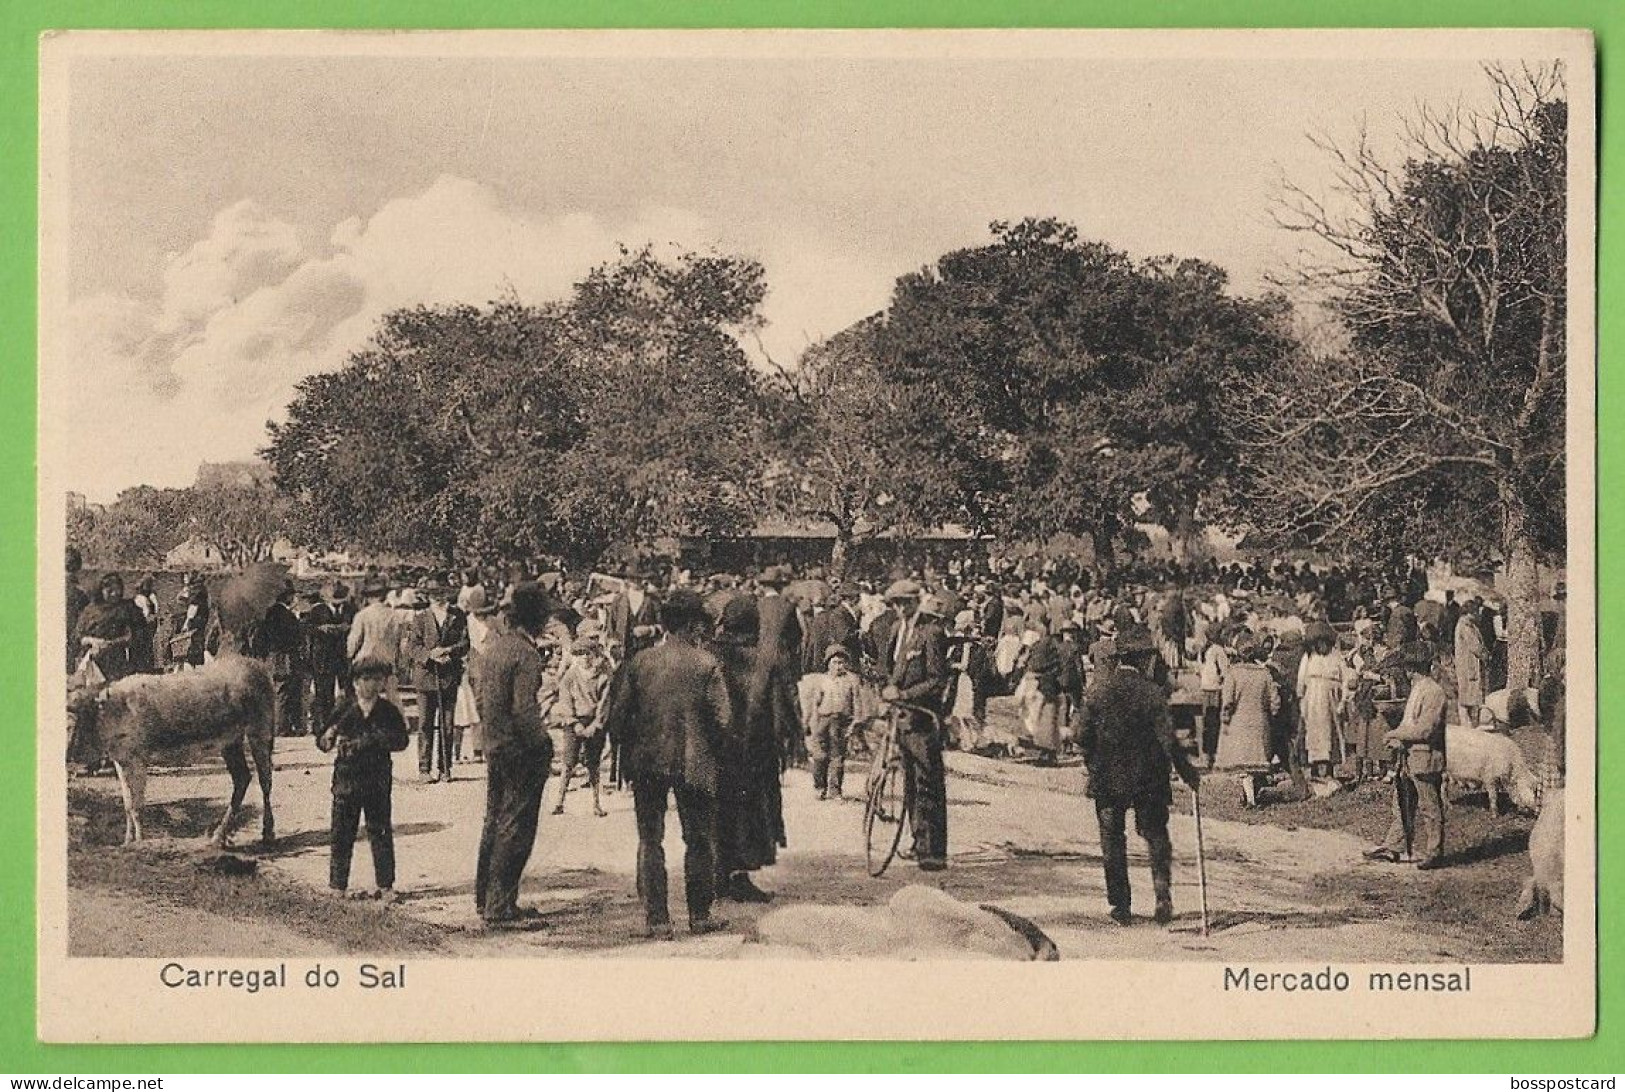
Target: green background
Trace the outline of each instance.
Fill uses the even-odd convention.
[[[13,739],[34,740],[34,476],[36,280],[37,37],[51,28],[378,27],[774,27],[1000,26],[1057,27],[1561,26],[1593,28],[1599,50],[1600,194],[1625,170],[1625,127],[1608,121],[1625,110],[1625,95],[1610,69],[1625,62],[1625,4],[1615,0],[1189,0],[1151,5],[1112,0],[1064,3],[946,0],[927,5],[887,1],[637,3],[416,0],[371,4],[325,0],[259,0],[249,3],[0,0],[0,384],[0,518],[0,649],[0,685]],[[40,1045],[35,1038],[35,755],[29,742],[10,755],[0,788],[0,1072],[50,1074],[111,1072],[664,1070],[1145,1071],[1452,1071],[1520,1074],[1625,1071],[1625,977],[1620,968],[1625,926],[1618,913],[1625,803],[1610,792],[1625,754],[1613,735],[1625,704],[1625,674],[1600,670],[1600,1017],[1595,1039],[1569,1042],[1248,1043],[660,1044],[87,1047]],[[1625,203],[1599,200],[1599,405],[1605,421],[1625,390],[1608,350],[1621,344],[1625,313],[1605,305],[1625,288]],[[1599,548],[1599,655],[1604,665],[1622,634],[1620,562]],[[1598,496],[1619,480],[1625,448],[1608,428],[1598,429]],[[1625,541],[1617,509],[1604,504],[1598,513],[1599,543]],[[1177,1019],[1200,1024],[1200,1014],[1185,1011]]]

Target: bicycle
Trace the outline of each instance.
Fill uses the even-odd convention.
[[[906,792],[906,777],[900,734],[909,712],[929,716],[938,732],[941,728],[941,718],[937,713],[921,706],[892,701],[888,727],[873,748],[866,786],[863,820],[867,868],[871,877],[879,878],[899,853],[905,829],[912,829],[911,803]]]

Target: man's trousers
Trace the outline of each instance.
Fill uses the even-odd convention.
[[[520,881],[535,841],[539,812],[552,757],[551,742],[537,749],[514,743],[486,753],[487,790],[486,811],[479,849],[475,887],[476,908],[485,921],[509,920],[517,915]]]
[[[912,818],[914,851],[917,862],[945,862],[947,858],[947,803],[946,778],[941,734],[930,717],[909,713],[910,719],[900,734],[905,780],[905,798]]]
[[[1414,854],[1419,861],[1431,861],[1443,856],[1444,847],[1444,822],[1441,789],[1442,776],[1438,774],[1415,774],[1403,768],[1395,776],[1390,825],[1383,845],[1402,857]]]
[[[453,767],[453,720],[457,689],[454,685],[448,689],[432,687],[420,689],[418,693],[419,713],[418,766],[420,775],[443,774],[449,778]]]
[[[1136,833],[1147,843],[1154,890],[1158,903],[1171,899],[1172,845],[1168,830],[1169,806],[1166,800],[1145,799],[1124,803],[1097,799],[1095,803],[1106,879],[1108,903],[1114,911],[1130,912],[1132,900],[1125,829],[1127,812],[1134,811]]]
[[[371,776],[353,780],[336,775],[332,805],[330,831],[330,888],[347,890],[358,828],[363,818],[370,846],[377,888],[392,888],[395,880],[395,860],[391,817],[392,791],[391,777],[386,771],[381,777]]]
[[[809,754],[811,758],[814,788],[840,796],[844,777],[844,766],[851,723],[850,717],[843,715],[824,715],[816,720],[816,727],[810,738]]]
[[[635,781],[632,788],[638,834],[637,877],[638,890],[643,900],[647,923],[653,927],[669,924],[668,882],[663,844],[669,795],[675,795],[679,821],[685,846],[684,873],[687,906],[690,922],[708,919],[714,897],[716,802],[709,793],[661,778],[646,776]]]

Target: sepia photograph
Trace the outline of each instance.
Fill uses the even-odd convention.
[[[1589,32],[692,32],[62,32],[41,39],[39,795],[41,1036],[59,1040],[1588,1036],[1595,1022],[1594,63]]]

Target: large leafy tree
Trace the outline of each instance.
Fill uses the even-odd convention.
[[[1028,542],[1070,533],[1093,540],[1098,564],[1107,569],[1135,521],[1155,520],[1187,540],[1196,530],[1203,496],[1229,466],[1230,449],[1219,419],[1224,387],[1277,365],[1290,345],[1280,301],[1243,299],[1227,293],[1224,271],[1195,259],[1161,258],[1139,262],[1052,219],[992,224],[992,243],[944,255],[935,266],[899,280],[879,338],[882,375],[924,393],[963,449],[970,484],[991,527]]]
[[[567,300],[540,307],[503,299],[490,306],[417,307],[386,315],[376,337],[340,371],[306,379],[265,451],[280,484],[309,514],[310,536],[324,542],[441,559],[522,557],[550,553],[590,562],[612,547],[635,545],[660,535],[715,531],[743,520],[760,456],[753,461],[755,382],[736,335],[753,324],[763,292],[760,266],[739,259],[692,255],[666,261],[643,249],[591,272]]]
[[[1334,192],[1323,196],[1294,188],[1285,199],[1280,222],[1315,243],[1299,276],[1325,296],[1352,334],[1346,354],[1302,359],[1286,381],[1245,384],[1232,404],[1240,462],[1236,478],[1253,523],[1277,535],[1332,546],[1375,525],[1412,539],[1420,550],[1468,560],[1493,551],[1506,565],[1509,602],[1509,682],[1521,686],[1534,679],[1538,661],[1538,562],[1563,557],[1565,383],[1567,118],[1560,69],[1513,72],[1489,68],[1495,105],[1479,113],[1422,111],[1410,126],[1411,146],[1402,161],[1387,162],[1362,139],[1348,147],[1322,142],[1338,177]]]
[[[965,485],[974,469],[952,431],[953,424],[934,411],[929,393],[885,378],[879,365],[880,316],[873,316],[809,348],[794,367],[778,371],[767,392],[774,447],[764,482],[770,505],[789,518],[826,522],[834,528],[830,564],[832,575],[843,576],[853,544],[890,532],[906,533],[964,517],[975,504]]]

